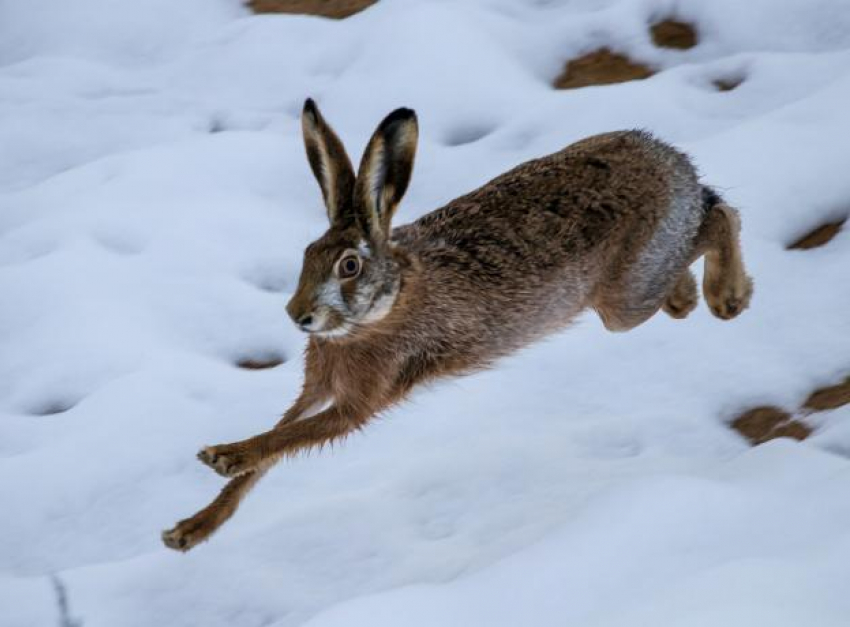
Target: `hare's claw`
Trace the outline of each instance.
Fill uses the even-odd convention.
[[[698,303],[698,299],[696,283],[693,275],[688,269],[680,277],[673,289],[667,297],[663,305],[663,310],[670,316],[675,319],[682,319],[686,317],[694,310]]]
[[[214,529],[214,527],[210,528],[205,518],[201,515],[197,515],[179,522],[174,528],[162,532],[161,538],[166,547],[182,552],[186,552],[207,539]]]
[[[197,455],[198,459],[203,463],[216,471],[219,475],[230,478],[238,476],[254,470],[255,465],[252,464],[246,453],[240,449],[238,445],[218,445],[203,448]]]
[[[737,316],[748,307],[753,291],[753,284],[751,279],[743,274],[719,286],[706,290],[706,300],[712,313],[717,317],[723,320],[729,320]]]

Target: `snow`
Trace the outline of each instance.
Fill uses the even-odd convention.
[[[850,546],[846,531],[850,508],[842,497],[850,466],[845,460],[781,443],[772,443],[727,464],[719,475],[701,477],[667,476],[628,482],[594,496],[567,526],[538,543],[486,569],[450,584],[415,585],[344,604],[307,623],[311,627],[334,627],[338,625],[397,625],[402,615],[406,625],[593,625],[724,625],[739,626],[779,624],[845,625],[850,602],[840,591],[840,582],[847,574],[846,551]],[[788,469],[789,455],[797,465]]]
[[[0,0],[0,429],[0,626],[59,625],[57,588],[65,588],[71,618],[89,627],[141,626],[450,625],[846,625],[850,546],[848,407],[810,417],[817,434],[805,443],[776,442],[751,450],[725,423],[738,412],[763,402],[794,409],[814,388],[838,381],[850,369],[850,236],[845,229],[824,249],[789,252],[783,246],[811,228],[849,211],[850,4],[840,1],[540,0],[386,0],[343,22],[300,16],[252,16],[235,1]],[[158,532],[209,502],[223,482],[193,458],[200,446],[240,439],[270,427],[298,392],[304,339],[284,314],[306,244],[326,229],[320,194],[303,154],[298,117],[306,96],[314,96],[356,160],[380,117],[399,105],[417,109],[421,137],[414,178],[396,222],[410,221],[516,164],[598,131],[643,126],[692,154],[706,180],[742,211],[744,256],[757,285],[752,308],[733,322],[719,322],[702,305],[684,322],[660,315],[628,334],[613,335],[588,313],[573,328],[506,360],[491,371],[435,384],[342,445],[280,464],[211,541],[182,556],[162,547]],[[549,88],[566,58],[606,44],[663,69],[647,81],[570,91]],[[703,42],[688,52],[653,48],[645,24],[672,13],[700,24]],[[255,372],[234,366],[243,359],[285,358],[280,367]],[[730,93],[715,92],[710,81],[732,75],[745,81]]]

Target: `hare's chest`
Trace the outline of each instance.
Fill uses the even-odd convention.
[[[336,349],[325,361],[325,384],[334,398],[339,402],[359,402],[378,394],[392,385],[394,368],[391,358],[384,352],[373,346],[352,346]]]

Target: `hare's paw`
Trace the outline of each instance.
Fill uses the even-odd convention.
[[[688,299],[677,298],[676,296],[670,296],[665,302],[662,309],[671,317],[675,319],[684,319],[696,308],[698,301],[696,298]]]
[[[239,443],[234,444],[204,447],[197,455],[198,459],[222,476],[230,478],[238,476],[254,470],[258,461]]]
[[[670,316],[675,319],[682,319],[688,316],[698,304],[698,296],[696,283],[693,275],[690,271],[686,271],[679,279],[677,283],[666,299],[663,305],[663,310]]]
[[[179,522],[174,528],[162,532],[162,540],[166,547],[179,551],[184,552],[188,551],[198,544],[208,539],[216,527],[202,512],[192,517]]]
[[[727,277],[725,281],[719,281],[706,285],[705,294],[707,303],[712,313],[717,317],[724,320],[729,320],[736,317],[749,306],[753,291],[753,283],[751,278],[741,271],[734,276]]]

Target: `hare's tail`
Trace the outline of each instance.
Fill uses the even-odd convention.
[[[702,205],[704,214],[708,214],[714,207],[721,204],[725,204],[725,202],[719,193],[711,187],[702,184],[701,190],[702,200]]]

